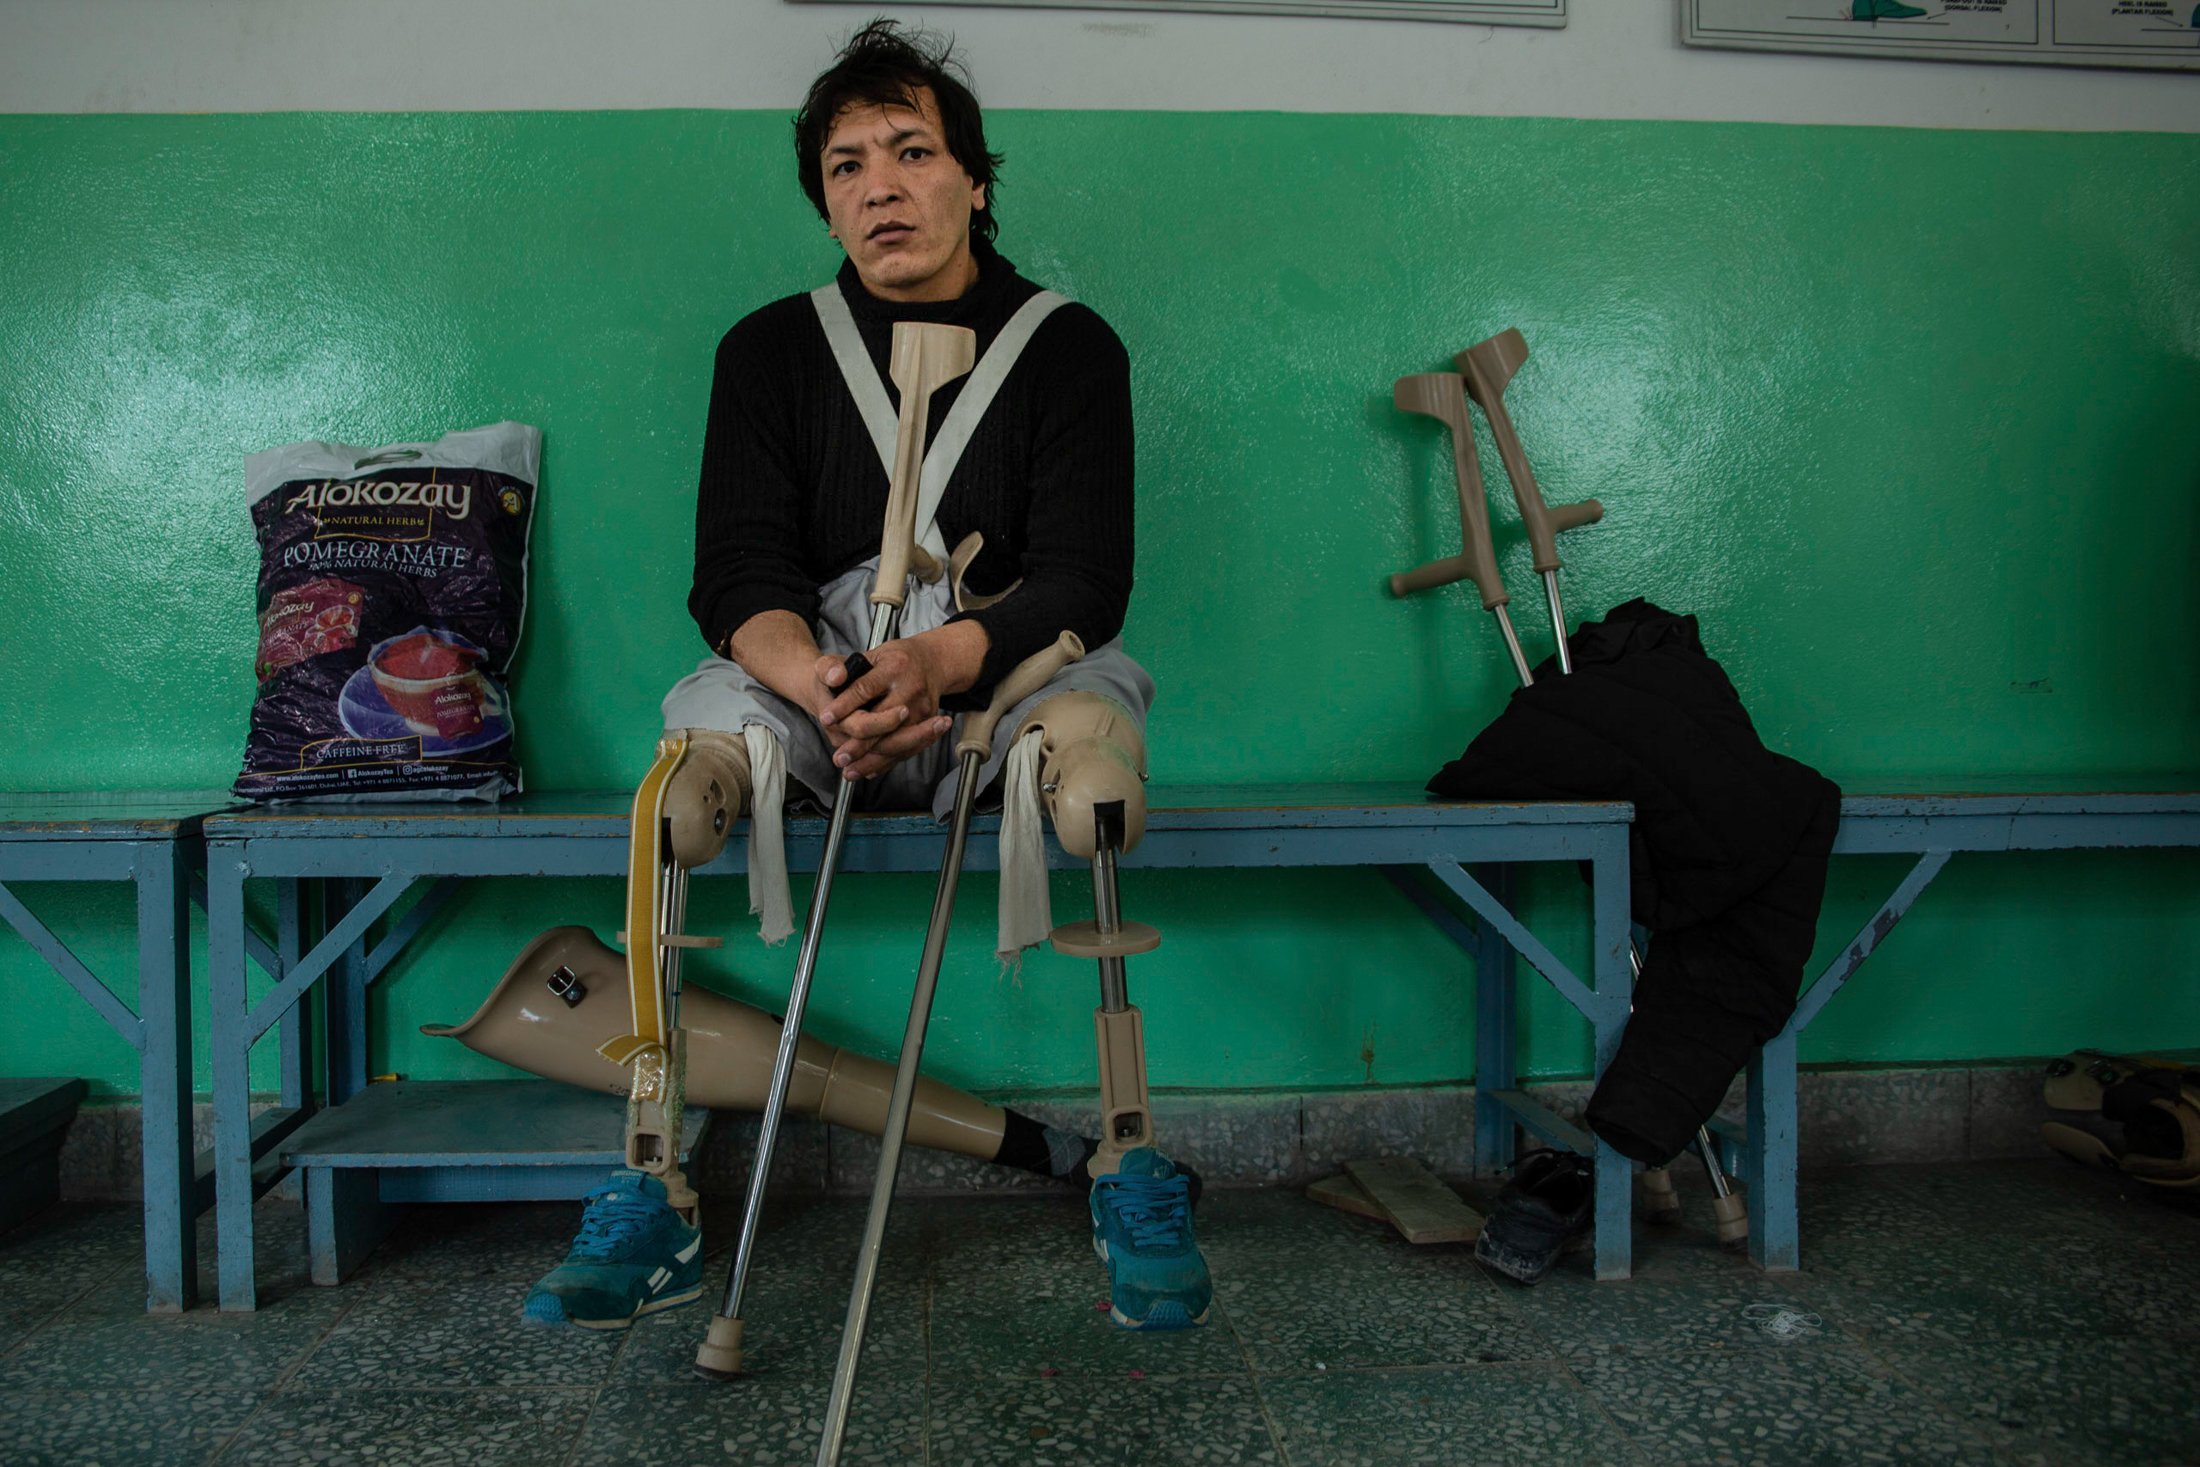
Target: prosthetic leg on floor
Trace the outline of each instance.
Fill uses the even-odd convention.
[[[641,1031],[626,958],[582,926],[557,926],[528,944],[476,1013],[459,1025],[422,1025],[421,1033],[456,1039],[471,1050],[546,1078],[617,1096],[634,1090],[634,1067],[624,1045]],[[747,739],[705,727],[667,734],[667,745],[684,738],[687,748],[667,773],[652,767],[641,788],[658,808],[659,849],[636,849],[636,871],[659,871],[661,883],[684,887],[687,871],[714,861],[749,804]],[[705,988],[680,988],[673,1042],[663,1050],[680,1059],[680,1083],[688,1101],[718,1111],[762,1111],[783,1029],[778,1017]],[[1078,1137],[1052,1136],[1030,1119],[938,1082],[919,1078],[908,1124],[912,1144],[1044,1171],[1049,1150],[1083,1147]],[[788,1111],[877,1136],[884,1124],[894,1071],[880,1061],[803,1035],[788,1088]],[[626,1140],[631,1164],[642,1150],[656,1150],[669,1129],[658,1102],[649,1102]],[[629,886],[629,907],[650,894]],[[687,936],[672,952],[707,941]]]

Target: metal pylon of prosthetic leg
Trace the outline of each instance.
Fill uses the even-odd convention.
[[[819,1467],[836,1467],[842,1448],[899,1166],[920,1071],[922,1052],[957,890],[981,768],[991,749],[993,732],[1002,716],[1051,680],[1065,666],[1084,655],[1082,641],[1065,630],[1055,643],[1022,662],[998,685],[986,711],[967,718],[955,748],[960,764],[955,805],[915,983],[886,1121],[881,1132],[881,1150],[829,1398],[826,1423],[817,1460]]]

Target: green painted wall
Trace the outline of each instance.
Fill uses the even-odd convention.
[[[1163,687],[1151,734],[1160,782],[1423,777],[1498,709],[1509,677],[1482,614],[1458,589],[1398,604],[1378,593],[1380,576],[1457,546],[1440,438],[1389,408],[1389,382],[1508,324],[1535,349],[1509,400],[1551,499],[1601,496],[1607,520],[1570,538],[1569,604],[1584,615],[1636,593],[1697,613],[1769,740],[1856,787],[1932,784],[1940,774],[2115,777],[2200,767],[2195,568],[2200,425],[2200,138],[1398,117],[1003,112],[1003,249],[1028,272],[1098,306],[1132,349],[1140,423],[1141,572],[1127,639]],[[745,309],[824,278],[836,255],[794,186],[777,113],[0,117],[0,789],[222,786],[233,775],[251,691],[253,549],[239,486],[245,452],[302,437],[381,442],[512,416],[546,431],[544,494],[518,694],[525,766],[537,789],[624,786],[647,764],[659,695],[701,651],[682,610],[695,465],[714,340]],[[1134,969],[1157,1084],[1234,1087],[1438,1083],[1471,1075],[1467,966],[1374,878],[1317,874],[1134,875],[1125,903],[1169,940]],[[1808,1059],[1887,1062],[2040,1053],[2078,1044],[2200,1044],[2200,862],[2185,856],[1974,858],[1953,868],[1806,1043]],[[1090,966],[1036,954],[1015,981],[993,971],[990,879],[969,882],[928,1059],[946,1077],[988,1090],[1084,1086],[1089,1076]],[[609,882],[478,888],[377,991],[378,1067],[427,1078],[495,1069],[412,1026],[464,1015],[547,920],[619,925]],[[813,1013],[821,1031],[883,1049],[899,1027],[930,879],[862,878],[844,887]],[[88,1073],[112,1094],[136,1089],[132,1058],[13,935],[0,935],[1,1073]],[[120,894],[50,887],[25,893],[105,973],[128,962]],[[746,937],[699,964],[703,981],[773,1003],[793,960]],[[1547,1075],[1585,1067],[1581,1028],[1538,985],[1527,1009],[1529,1065]],[[1844,862],[1828,898],[1827,946],[1853,932],[1900,868]],[[1580,889],[1559,872],[1530,883],[1531,913],[1580,956]],[[739,892],[705,882],[698,920],[746,933]],[[1506,510],[1503,563],[1523,593],[1530,573]]]

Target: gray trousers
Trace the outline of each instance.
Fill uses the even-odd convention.
[[[832,749],[822,730],[805,710],[777,695],[728,658],[710,656],[671,689],[661,706],[665,728],[707,728],[735,735],[753,723],[773,730],[785,751],[789,772],[821,807],[829,807],[847,785],[831,762]],[[1099,692],[1125,707],[1142,730],[1156,689],[1150,676],[1123,651],[1118,638],[1066,667],[1041,689],[1011,708],[995,728],[992,748],[980,772],[980,792],[994,784],[1020,722],[1044,699],[1069,690]],[[853,785],[858,809],[927,809],[943,821],[953,809],[958,768],[952,733],[879,776]],[[871,618],[870,594],[876,558],[825,585],[813,633],[822,652],[844,656],[864,649]],[[912,580],[898,633],[905,638],[943,625],[955,612],[945,579],[929,586]]]

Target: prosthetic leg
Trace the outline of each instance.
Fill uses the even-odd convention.
[[[721,940],[683,933],[688,867],[713,859],[746,802],[749,780],[745,746],[725,735],[673,730],[660,740],[655,761],[636,792],[631,821],[625,943],[632,1030],[601,1042],[598,1053],[630,1072],[625,1140],[626,1166],[658,1178],[665,1186],[668,1203],[692,1225],[698,1222],[698,1202],[678,1164],[685,1097],[686,1036],[681,1026],[679,968],[683,949],[721,947]]]
[[[1108,1272],[1110,1319],[1122,1328],[1170,1330],[1200,1326],[1208,1318],[1213,1292],[1208,1268],[1193,1236],[1191,1179],[1156,1148],[1147,1085],[1142,1016],[1129,1000],[1124,961],[1160,945],[1156,929],[1121,918],[1116,861],[1143,836],[1145,757],[1142,733],[1123,706],[1090,691],[1069,691],[1043,701],[1018,730],[1019,739],[1035,732],[1039,740],[1040,790],[1059,844],[1091,865],[1095,918],[1057,928],[1050,937],[1057,952],[1094,959],[1099,967],[1101,1002],[1095,1014],[1102,1121],[1100,1148],[1087,1167],[1094,1181],[1089,1200],[1095,1250]]]
[[[1064,851],[1091,863],[1095,920],[1058,926],[1049,939],[1057,952],[1098,961],[1102,1002],[1095,1013],[1102,1113],[1100,1149],[1087,1165],[1094,1178],[1114,1171],[1125,1152],[1153,1144],[1140,1011],[1128,1001],[1125,958],[1153,951],[1161,941],[1157,929],[1121,918],[1116,863],[1143,836],[1145,755],[1142,733],[1121,705],[1098,693],[1074,690],[1043,701],[1016,732],[1019,739],[1037,729],[1041,736],[1041,790],[1050,822]]]
[[[716,746],[692,759],[687,730],[668,731],[635,797],[630,829],[625,960],[612,956],[611,984],[627,994],[624,1030],[598,1044],[596,1053],[618,1076],[612,1087],[627,1094],[624,1164],[589,1194],[577,1236],[565,1259],[530,1290],[522,1306],[522,1319],[539,1324],[617,1331],[645,1314],[691,1302],[701,1293],[699,1204],[678,1163],[685,1098],[685,1037],[681,1027],[680,959],[684,949],[719,945],[716,939],[690,937],[683,931],[687,866],[713,855],[744,800],[746,771]],[[694,794],[705,795],[704,825],[717,831],[706,852],[679,860],[667,804],[694,805]],[[550,974],[550,989],[571,1004],[584,992],[569,968]]]

